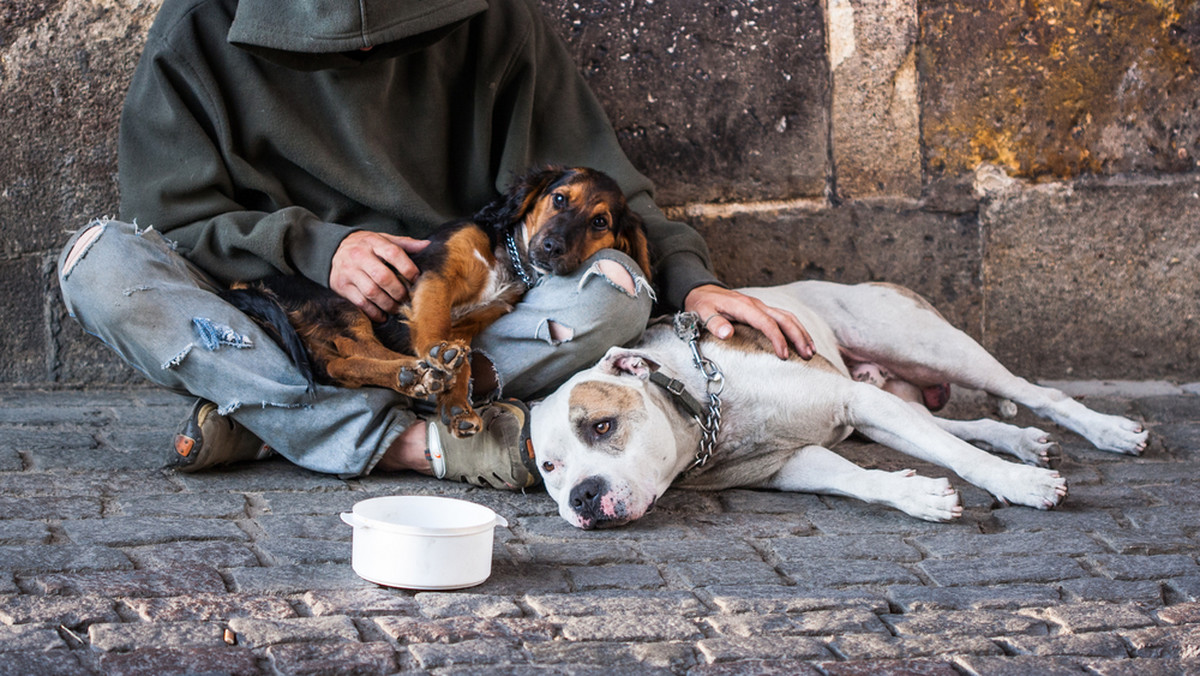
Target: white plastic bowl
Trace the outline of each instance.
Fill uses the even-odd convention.
[[[491,573],[494,526],[508,527],[507,521],[489,508],[463,500],[432,496],[390,496],[369,499],[355,504],[351,512],[341,513],[342,520],[353,527],[352,566],[354,572],[367,581],[386,586],[422,590],[458,589],[478,585],[485,581]]]

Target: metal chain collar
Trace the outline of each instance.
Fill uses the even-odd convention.
[[[521,258],[514,235],[510,229],[505,235],[507,252],[510,258],[511,265],[522,282],[526,287],[531,288],[535,285],[535,280],[529,275]]]
[[[680,312],[675,315],[673,325],[676,335],[682,340],[688,343],[692,353],[694,364],[706,378],[706,392],[709,400],[707,412],[703,417],[695,416],[702,433],[697,453],[694,460],[684,471],[685,473],[704,466],[709,460],[715,448],[721,425],[721,403],[720,396],[724,386],[724,375],[716,364],[702,355],[699,348],[699,338],[702,327],[698,315],[693,312]]]

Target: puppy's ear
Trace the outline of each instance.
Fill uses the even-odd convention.
[[[641,217],[626,205],[617,221],[614,247],[630,256],[637,263],[648,282],[652,282],[651,276],[650,247],[646,234],[646,230]]]
[[[659,364],[649,357],[646,353],[619,347],[614,347],[609,350],[598,365],[599,371],[612,375],[630,375],[644,380],[649,378],[650,374],[660,368]]]
[[[485,206],[474,215],[473,221],[485,229],[502,232],[514,224],[522,221],[537,202],[538,198],[563,174],[563,168],[555,166],[550,166],[545,168],[533,170],[515,180],[505,193]]]

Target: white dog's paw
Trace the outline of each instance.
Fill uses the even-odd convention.
[[[1058,444],[1052,440],[1047,432],[1033,427],[1028,427],[1019,430],[1009,449],[1010,454],[1024,462],[1046,468],[1050,462],[1051,452],[1058,448]]]
[[[1057,471],[1013,464],[993,480],[988,488],[1001,502],[1047,510],[1058,506],[1068,495],[1067,481]]]
[[[1100,414],[1099,424],[1094,425],[1089,434],[1085,435],[1095,446],[1101,450],[1131,455],[1141,455],[1145,450],[1147,446],[1148,433],[1140,423],[1118,416]]]
[[[917,475],[914,470],[907,469],[891,473],[897,481],[897,496],[893,502],[893,506],[910,515],[927,521],[947,522],[961,517],[963,512],[958,493],[945,478],[930,478]]]

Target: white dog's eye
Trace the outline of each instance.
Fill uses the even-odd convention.
[[[601,437],[607,435],[612,429],[612,420],[603,420],[593,424],[593,431],[596,436]]]
[[[542,468],[545,472],[549,473],[554,471],[557,467],[556,463],[549,461],[544,461],[542,464]]]

